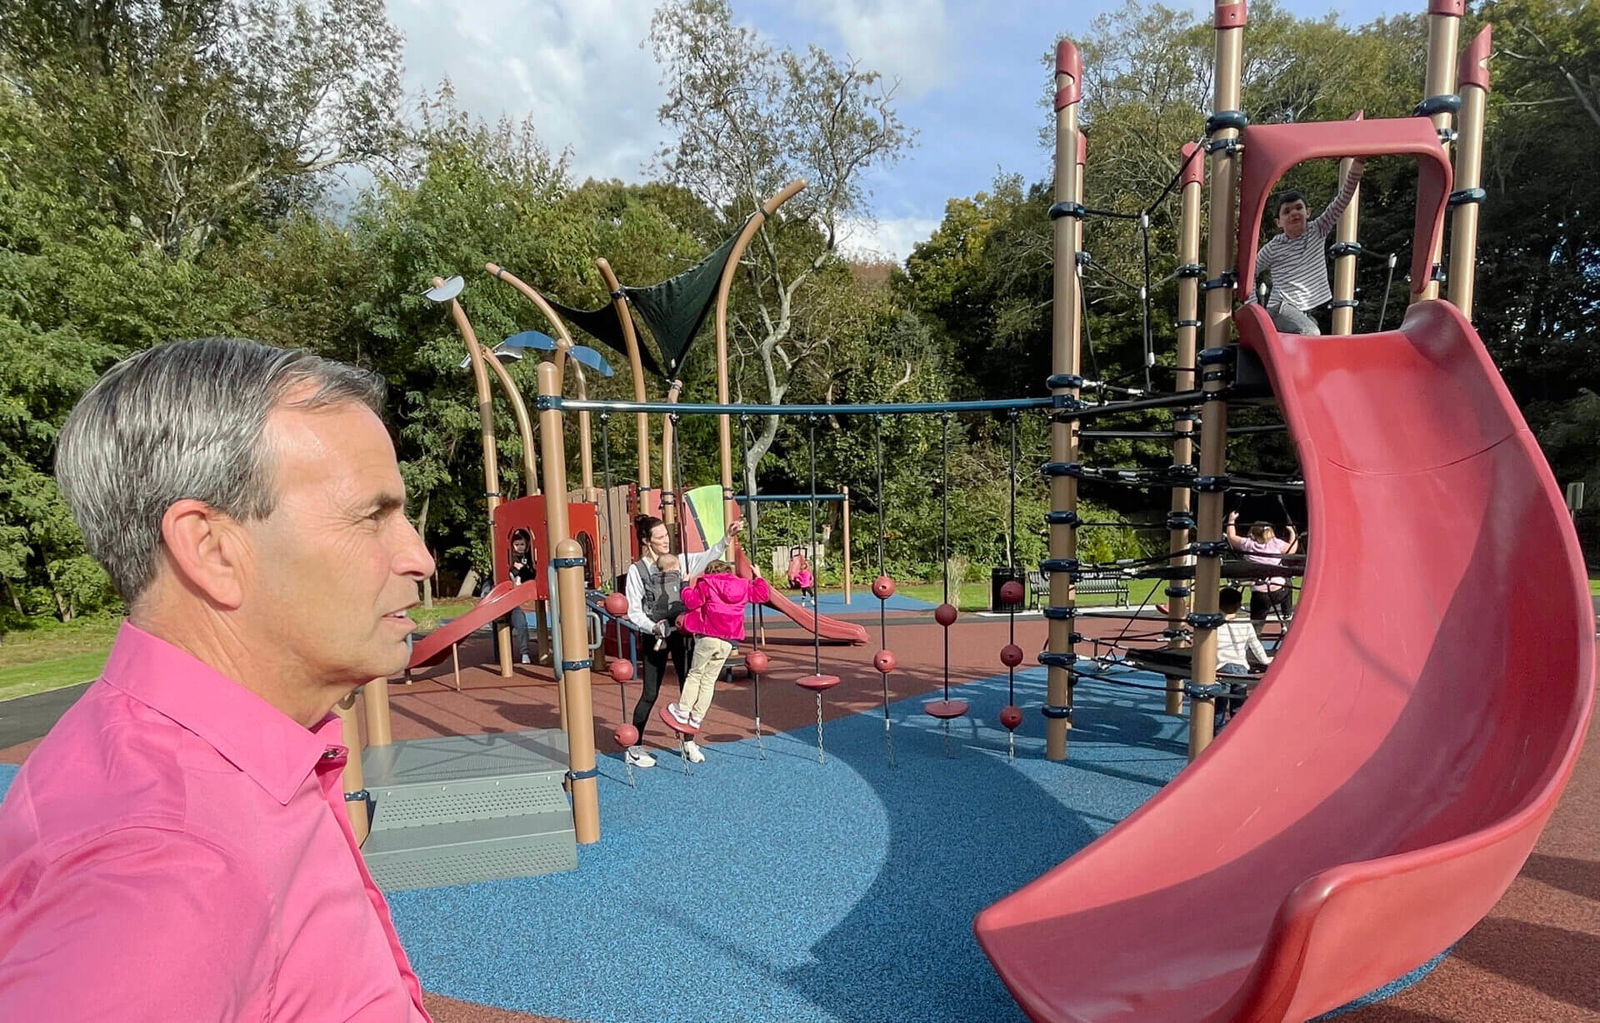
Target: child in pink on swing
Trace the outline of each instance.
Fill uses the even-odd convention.
[[[815,590],[815,577],[810,563],[802,548],[792,548],[791,556],[787,570],[788,579],[791,586],[800,590],[803,596],[809,597],[814,606],[816,597]]]

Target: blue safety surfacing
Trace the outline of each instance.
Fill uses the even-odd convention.
[[[660,767],[629,772],[615,755],[601,757],[602,839],[580,849],[580,869],[564,874],[389,895],[399,933],[427,990],[460,1000],[589,1022],[730,1020],[843,1023],[1025,1020],[982,955],[970,928],[975,912],[1049,869],[1122,819],[1186,764],[1184,722],[1161,713],[1159,692],[1082,684],[1067,763],[1043,760],[1043,669],[1018,672],[1016,702],[1030,710],[1017,734],[1015,761],[996,718],[1008,699],[1004,675],[953,688],[972,710],[946,728],[920,711],[925,697],[890,704],[888,741],[881,710],[830,720],[823,725],[825,760],[818,762],[817,728],[706,746],[708,760],[685,774],[681,760],[659,751]],[[15,772],[0,764],[0,792]],[[1127,679],[1159,684],[1154,677],[1129,673]],[[1415,981],[1431,964],[1393,987]]]
[[[821,613],[827,615],[878,613],[880,600],[872,594],[869,587],[863,586],[853,590],[851,601],[845,602],[842,592],[824,592],[819,595],[818,601]],[[931,610],[937,606],[930,602],[896,593],[883,602],[888,611]],[[780,589],[781,593],[807,610],[811,610],[811,600],[802,597],[797,590]]]

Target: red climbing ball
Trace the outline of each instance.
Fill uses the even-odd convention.
[[[1022,723],[1023,714],[1019,707],[1008,705],[1002,709],[999,715],[999,722],[1009,731],[1014,730]]]
[[[949,627],[956,621],[958,614],[957,608],[950,604],[946,603],[938,606],[934,612],[934,616],[937,623],[945,627]]]
[[[1017,644],[1007,644],[1000,650],[1000,659],[1003,665],[1010,667],[1015,667],[1021,664],[1024,659],[1024,650]]]
[[[609,661],[608,670],[611,678],[615,681],[621,683],[631,680],[635,674],[635,667],[632,661],[624,658],[616,658]]]
[[[769,656],[761,650],[752,650],[745,658],[747,669],[753,674],[760,674],[766,672],[769,666]]]
[[[871,588],[874,596],[881,600],[886,600],[895,593],[895,581],[886,575],[882,575],[873,581]]]
[[[628,608],[628,601],[624,593],[615,592],[606,596],[604,603],[605,611],[614,617],[621,617],[627,614]]]
[[[1022,602],[1024,595],[1023,585],[1014,579],[1003,583],[1000,592],[1001,600],[1007,604],[1016,604]]]
[[[618,725],[613,734],[614,740],[619,747],[627,748],[638,744],[640,737],[639,730],[631,724]]]
[[[896,657],[890,650],[880,650],[874,655],[873,664],[876,670],[882,673],[889,673],[894,671],[897,665]]]

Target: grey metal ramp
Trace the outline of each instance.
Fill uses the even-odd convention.
[[[385,892],[526,877],[576,869],[577,861],[575,837],[570,811],[546,814],[531,814],[373,831],[362,850],[375,881]]]
[[[568,797],[563,786],[566,768],[566,736],[559,730],[531,731],[409,740],[367,750],[362,760],[373,807],[372,829],[362,851],[377,884],[387,891],[529,876],[577,867],[575,834]]]

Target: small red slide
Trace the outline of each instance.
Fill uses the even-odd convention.
[[[434,631],[414,641],[408,670],[436,664],[448,655],[450,647],[460,642],[482,626],[509,613],[512,609],[525,602],[534,599],[538,584],[534,581],[517,584],[507,581],[498,584],[466,613],[442,625]]]
[[[1262,358],[1299,452],[1314,535],[1302,607],[1277,659],[1238,717],[1200,758],[1137,811],[1068,861],[977,915],[976,936],[1012,995],[1035,1023],[1296,1023],[1332,1010],[1411,971],[1450,946],[1487,914],[1521,869],[1574,767],[1591,713],[1594,691],[1594,617],[1581,552],[1562,497],[1535,441],[1471,325],[1446,301],[1412,304],[1398,332],[1334,337],[1279,335],[1258,304],[1235,313],[1243,344]]]
[[[765,605],[790,619],[809,633],[813,631],[823,639],[831,642],[858,645],[867,643],[869,638],[866,629],[858,624],[820,615],[802,607],[772,586],[770,598]],[[748,579],[754,576],[753,567],[741,548],[735,554],[736,572],[742,577]]]

